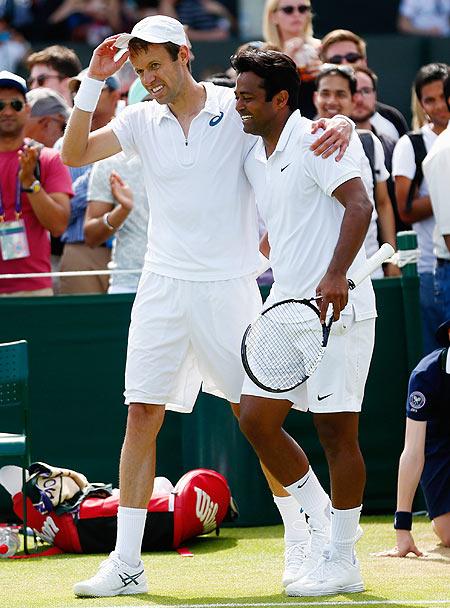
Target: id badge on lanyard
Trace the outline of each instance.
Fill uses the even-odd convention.
[[[21,190],[19,181],[17,177],[16,188],[16,194],[15,207],[16,219],[13,221],[4,221],[4,216],[5,212],[3,204],[3,199],[0,190],[0,218],[2,218],[0,222],[0,246],[2,257],[4,261],[16,259],[25,258],[30,255],[25,223],[21,216]]]

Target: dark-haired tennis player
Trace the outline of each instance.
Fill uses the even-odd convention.
[[[364,153],[358,138],[353,137],[342,161],[338,163],[332,158],[318,160],[306,152],[311,142],[311,122],[300,115],[295,102],[298,93],[299,81],[295,64],[286,55],[273,51],[243,51],[231,60],[238,75],[236,89],[236,108],[241,117],[245,132],[261,136],[245,163],[245,170],[255,191],[258,208],[267,228],[274,282],[267,304],[290,298],[307,298],[319,294],[322,321],[330,304],[336,320],[325,355],[316,373],[304,384],[288,393],[274,394],[258,388],[249,378],[245,379],[241,401],[240,427],[253,446],[263,464],[296,500],[309,517],[311,532],[310,554],[297,572],[297,579],[286,586],[286,593],[291,596],[310,596],[362,591],[364,587],[353,547],[360,533],[359,522],[365,479],[365,468],[358,441],[358,419],[373,348],[376,311],[374,294],[370,280],[365,280],[349,296],[346,276],[366,262],[363,243],[370,220],[372,208],[360,176],[361,157]],[[311,470],[306,455],[297,443],[283,430],[283,423],[292,406],[299,410],[310,410],[329,464],[332,495],[330,526],[329,500]]]
[[[152,492],[156,458],[156,440],[167,409],[183,412],[191,412],[200,388],[235,404],[239,402],[244,374],[239,354],[242,332],[261,306],[255,278],[259,265],[257,220],[252,190],[243,170],[243,162],[256,140],[243,133],[242,124],[234,108],[234,96],[231,89],[194,81],[189,69],[189,52],[183,25],[174,19],[158,15],[146,18],[135,25],[131,34],[116,35],[107,39],[94,50],[86,78],[81,83],[63,143],[62,156],[67,165],[85,165],[122,151],[130,157],[139,156],[142,162],[144,182],[152,205],[146,259],[132,313],[127,355],[125,400],[128,407],[127,427],[120,463],[120,499],[116,548],[94,577],[75,585],[74,592],[80,596],[109,596],[146,592],[147,585],[140,555],[148,502]],[[105,79],[119,69],[128,57],[152,100],[128,107],[106,127],[89,134],[89,124]]]

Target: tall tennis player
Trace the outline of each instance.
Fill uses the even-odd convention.
[[[131,318],[125,377],[125,401],[128,406],[127,426],[120,462],[120,499],[116,548],[93,578],[75,584],[74,591],[77,596],[108,596],[146,592],[148,587],[140,554],[148,501],[152,491],[156,458],[156,439],[167,409],[190,413],[200,389],[228,400],[237,412],[244,375],[240,357],[240,343],[244,329],[261,308],[260,296],[255,279],[259,265],[257,217],[252,190],[243,170],[243,162],[256,140],[243,133],[241,121],[234,108],[234,96],[232,90],[194,81],[189,68],[189,51],[183,27],[176,19],[154,15],[139,22],[130,34],[111,36],[95,49],[88,70],[88,77],[82,81],[65,135],[62,151],[63,161],[70,165],[84,165],[123,151],[128,157],[139,156],[142,161],[145,185],[151,206],[151,222],[148,229],[148,250]],[[118,70],[128,57],[152,99],[129,107],[104,128],[89,134],[89,125],[105,79]],[[317,141],[316,154],[333,148],[348,139],[349,125],[345,122]],[[275,492],[284,493],[282,486],[268,475]]]
[[[317,370],[305,383],[286,393],[267,392],[246,378],[241,401],[240,425],[264,465],[306,512],[311,530],[310,551],[291,581],[287,581],[286,591],[289,596],[312,596],[362,591],[364,587],[354,546],[361,532],[359,522],[365,479],[365,468],[358,442],[358,419],[373,348],[376,311],[374,294],[370,279],[366,279],[349,294],[348,277],[365,263],[363,243],[370,220],[372,208],[360,176],[361,157],[364,153],[358,138],[352,137],[349,148],[341,162],[336,163],[334,158],[320,159],[306,153],[311,141],[310,121],[301,117],[296,104],[300,82],[294,62],[285,55],[274,51],[243,51],[231,61],[238,74],[236,89],[236,108],[241,117],[245,132],[261,136],[245,162],[245,170],[255,191],[258,209],[267,228],[274,282],[266,306],[291,298],[298,299],[319,296],[321,321],[325,322],[329,306],[335,319],[326,351]],[[332,496],[331,506],[326,494],[318,484],[303,450],[282,427],[290,408],[313,412],[314,422],[329,465]]]

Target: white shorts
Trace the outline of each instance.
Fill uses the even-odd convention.
[[[242,394],[260,396],[271,399],[286,400],[291,401],[294,409],[316,413],[349,412],[360,412],[374,345],[375,331],[375,318],[359,321],[355,321],[353,314],[341,315],[339,321],[333,323],[330,338],[323,358],[314,374],[304,383],[292,391],[281,393],[272,393],[259,388],[246,376],[243,387]],[[273,304],[276,300],[270,296],[265,305]]]
[[[233,402],[239,403],[245,373],[241,362],[240,353],[241,339],[246,328],[261,310],[261,297],[254,277],[244,277],[225,281],[203,282],[184,281],[143,271],[131,316],[125,378],[125,403],[164,404],[170,410],[188,413],[192,411],[201,386],[203,391]]]

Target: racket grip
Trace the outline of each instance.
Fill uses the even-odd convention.
[[[353,289],[357,286],[384,262],[395,254],[394,249],[389,243],[384,243],[377,252],[370,257],[366,261],[361,267],[354,271],[353,275],[348,280],[350,289]]]

